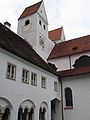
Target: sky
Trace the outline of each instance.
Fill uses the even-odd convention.
[[[67,40],[68,40],[83,36],[88,35],[90,34],[90,0],[44,0],[45,7],[49,25],[48,28],[50,30],[52,30],[60,27],[63,26],[64,31],[66,39]],[[17,33],[17,29],[18,19],[21,14],[25,8],[31,5],[40,1],[41,0],[0,0],[0,22],[3,23],[7,21],[10,23],[11,23],[11,30]]]

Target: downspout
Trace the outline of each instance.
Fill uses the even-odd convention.
[[[70,68],[71,70],[71,56],[69,54],[69,58]]]
[[[61,103],[62,115],[62,120],[64,120],[64,116],[63,105],[63,87],[61,77],[59,77],[59,79],[61,83]]]

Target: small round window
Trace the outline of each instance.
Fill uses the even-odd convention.
[[[25,26],[26,25],[30,24],[30,20],[26,20],[25,22]]]

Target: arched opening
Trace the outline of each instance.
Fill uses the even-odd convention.
[[[10,104],[10,100],[9,102],[6,98],[0,97],[0,120],[10,120],[10,115],[12,107],[13,109],[11,102]]]
[[[28,120],[28,110],[29,109],[25,108],[22,118],[22,120]]]
[[[6,108],[3,114],[2,119],[3,120],[9,120],[10,118],[10,109],[8,108]]]
[[[69,88],[65,88],[65,95],[66,107],[69,106],[73,106],[73,101],[72,94],[72,90]]]
[[[51,120],[57,120],[61,119],[60,113],[61,115],[61,108],[60,110],[61,106],[59,99],[56,98],[52,100],[51,103]]]
[[[25,22],[25,26],[26,25],[30,24],[30,20],[26,20]]]
[[[39,113],[39,120],[47,120],[48,118],[48,113],[47,115],[48,111],[48,106],[46,102],[42,102],[40,106]]]
[[[42,108],[40,108],[39,111],[39,120],[42,120]]]
[[[18,116],[18,120],[22,120],[22,112],[23,112],[21,107],[20,109],[19,107]]]
[[[20,106],[18,112],[18,120],[34,120],[34,114],[35,104],[30,100],[26,100],[24,101],[20,104]]]
[[[90,56],[84,55],[75,60],[75,62],[73,66],[75,68],[83,67],[88,66],[90,66]]]
[[[45,114],[46,110],[47,109],[43,108],[42,115],[42,120],[45,120]]]
[[[32,107],[29,113],[29,120],[33,120],[34,109]]]

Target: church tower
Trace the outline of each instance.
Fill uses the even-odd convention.
[[[46,61],[47,61],[47,59],[54,45],[54,43],[50,40],[48,38],[48,22],[46,13],[44,3],[45,2],[41,1],[33,5],[26,8],[21,15],[18,20],[18,25],[17,34],[28,41],[36,52]]]

